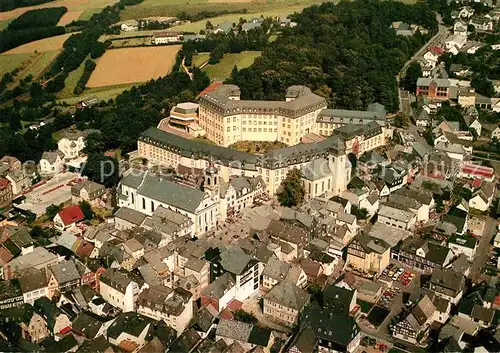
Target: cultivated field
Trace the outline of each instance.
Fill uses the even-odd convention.
[[[83,13],[85,11],[81,10],[77,10],[73,11],[69,11],[64,14],[59,21],[57,25],[60,26],[64,26],[70,23],[79,19]]]
[[[177,52],[181,49],[181,45],[173,45],[169,46],[128,48],[108,50],[103,55],[97,62],[97,66],[91,76],[87,86],[89,88],[148,81],[149,79],[164,76],[170,72],[172,67],[175,62]]]
[[[37,77],[43,73],[44,71],[56,57],[59,53],[59,51],[49,51],[47,52],[39,53],[35,59],[22,71],[20,77],[22,78],[32,74],[33,77]],[[21,53],[17,55],[22,55]]]
[[[45,52],[61,50],[63,46],[63,44],[73,33],[68,33],[61,35],[43,39],[24,44],[8,51],[4,54],[16,54],[38,52]]]
[[[25,7],[19,8],[9,11],[4,12],[0,12],[0,21],[16,18],[22,14],[30,10],[49,7],[58,7],[63,6],[67,8],[69,12],[74,11],[79,11],[95,9],[101,9],[116,2],[118,0],[58,0],[34,6]]]
[[[3,55],[0,55],[0,77],[4,75],[5,73],[13,71],[15,69],[20,67],[23,63],[24,62],[30,59],[31,55],[29,54],[13,54],[9,55],[5,54],[1,54]]]
[[[254,13],[274,11],[281,11],[291,7],[303,7],[323,2],[322,0],[188,0],[144,0],[141,4],[128,7],[121,13],[121,19],[135,19],[144,17],[159,16],[175,16],[180,12],[184,11],[190,14],[195,14],[204,11],[219,11],[243,12],[244,9],[249,13]]]
[[[261,51],[250,51],[234,54],[225,54],[221,61],[218,64],[205,66],[203,69],[208,75],[212,79],[222,80],[230,77],[232,69],[235,65],[238,69],[242,69],[251,66],[257,57],[261,55]],[[193,63],[195,60],[193,57]]]

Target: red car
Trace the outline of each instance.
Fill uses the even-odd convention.
[[[402,284],[406,286],[407,285],[411,282],[406,278],[402,281]]]
[[[404,273],[404,277],[407,278],[411,275],[411,272],[407,271]]]

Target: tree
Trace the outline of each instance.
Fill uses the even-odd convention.
[[[101,154],[95,153],[89,155],[86,163],[81,174],[96,182],[103,184],[107,187],[115,186],[118,183],[119,179],[118,171],[119,167],[118,162],[115,158],[105,156]]]
[[[286,178],[283,181],[280,188],[281,189],[278,193],[278,199],[281,205],[289,207],[297,205],[303,202],[305,194],[305,190],[301,182],[302,174],[300,170],[295,168],[288,171]]]
[[[89,155],[92,154],[101,153],[105,151],[104,140],[102,134],[99,132],[93,132],[88,135],[85,142],[85,146],[83,150],[83,152]]]
[[[258,321],[258,319],[251,313],[249,313],[241,309],[239,309],[235,312],[234,313],[234,317],[239,321],[240,321],[252,324],[256,324]]]
[[[52,204],[47,207],[45,212],[46,216],[50,219],[53,219],[58,213],[62,209],[62,205],[56,205]]]
[[[416,91],[416,83],[419,77],[422,77],[422,70],[420,64],[417,62],[413,62],[408,68],[405,75],[403,82],[403,86],[407,91],[414,92]]]
[[[79,204],[80,207],[83,213],[85,220],[89,221],[89,220],[93,219],[94,215],[94,213],[90,204],[86,201],[81,201]]]

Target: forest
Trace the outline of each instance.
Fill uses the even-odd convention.
[[[60,19],[67,11],[67,7],[52,7],[50,8],[45,8],[33,10],[28,11],[21,15],[10,23],[7,28],[9,31],[16,30],[31,28],[49,27],[56,26]]]
[[[54,1],[55,0],[3,0],[1,1],[0,2],[0,12],[2,12],[12,10],[18,8],[32,6]]]
[[[229,81],[240,86],[243,99],[282,99],[287,86],[303,83],[328,100],[329,106],[350,109],[365,109],[368,104],[376,101],[385,105],[388,111],[395,111],[398,107],[397,83],[395,77],[401,67],[425,42],[437,29],[437,22],[433,13],[424,2],[413,6],[391,1],[381,2],[374,0],[358,0],[352,2],[328,3],[304,9],[302,13],[293,15],[293,20],[299,24],[296,28],[285,29],[280,37],[263,51],[263,55],[255,61],[251,67],[234,72]],[[394,31],[390,28],[392,21],[403,21],[410,24],[419,24],[429,29],[429,35],[423,36],[418,32],[412,37],[396,36]]]

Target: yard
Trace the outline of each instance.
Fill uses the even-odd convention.
[[[212,65],[208,65],[203,68],[211,79],[223,80],[229,77],[234,66],[235,66],[239,69],[242,69],[251,66],[257,57],[261,55],[261,51],[250,51],[246,52],[232,54],[225,54],[219,63]],[[198,59],[193,58],[193,62]]]
[[[171,45],[167,46],[126,48],[107,50],[102,57],[98,60],[97,65],[88,82],[87,87],[91,88],[130,83],[144,82],[150,79],[167,75],[171,70],[176,58],[177,53],[181,47],[180,45]]]
[[[203,64],[209,60],[210,54],[208,53],[200,53],[193,56],[192,62],[192,66],[195,67],[199,67]]]

